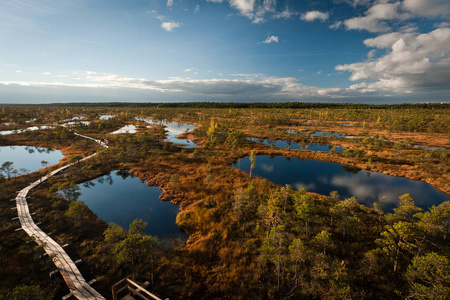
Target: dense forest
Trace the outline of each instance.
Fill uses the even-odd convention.
[[[17,191],[59,166],[75,161],[73,166],[33,189],[30,196],[35,222],[61,244],[69,244],[66,250],[71,257],[82,258],[81,273],[88,279],[96,278],[95,288],[107,298],[111,298],[111,285],[128,275],[140,282],[150,281],[149,290],[163,298],[178,299],[450,299],[450,201],[425,209],[418,207],[409,193],[400,195],[395,210],[386,212],[381,198],[370,207],[359,204],[356,197],[345,198],[334,192],[324,195],[288,185],[280,186],[253,174],[256,155],[292,157],[344,164],[349,167],[426,182],[450,195],[450,104],[380,105],[286,103],[161,103],[155,104],[85,103],[54,105],[0,106],[0,131],[13,131],[0,136],[0,146],[19,145],[50,147],[62,150],[65,157],[58,165],[46,166],[35,172],[14,169],[14,165],[0,159],[0,295],[0,299],[58,299],[69,292],[61,277],[47,278],[54,266],[50,258],[22,231],[15,231],[20,225],[12,208]],[[127,171],[163,191],[160,199],[180,205],[176,223],[186,237],[162,239],[145,233],[146,222],[137,219],[126,228],[100,220],[79,197],[79,185],[115,170]],[[180,134],[198,144],[197,148],[183,148],[165,140],[166,132],[163,125],[149,125],[140,118],[184,122],[197,126],[193,131]],[[294,144],[325,143],[330,145],[330,151],[294,150],[289,147],[277,148],[249,139],[288,140]],[[251,164],[249,173],[231,166],[248,156]],[[137,133],[110,134],[125,125],[136,125]],[[74,132],[107,141],[108,150]],[[80,159],[94,153],[98,154],[85,162]],[[64,125],[75,117],[84,117],[80,120]],[[100,115],[112,115],[110,119],[100,119]],[[337,152],[335,147],[345,147],[345,151]],[[26,130],[33,125],[39,130]]]

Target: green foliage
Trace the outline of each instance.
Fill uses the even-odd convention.
[[[250,178],[252,178],[252,172],[255,167],[256,161],[256,156],[255,151],[253,148],[250,153],[249,159],[250,161]]]
[[[115,244],[119,242],[125,238],[127,234],[127,232],[120,226],[114,223],[109,223],[108,227],[103,234],[104,235],[104,239],[106,243]]]
[[[42,289],[39,285],[33,286],[27,286],[23,285],[21,286],[15,287],[12,291],[7,294],[5,300],[46,300],[50,298],[51,297],[48,291]],[[0,299],[2,299],[1,297],[0,295]]]
[[[105,242],[111,245],[113,245],[115,254],[114,258],[117,264],[123,264],[127,266],[131,266],[133,277],[139,273],[145,273],[144,269],[149,269],[153,280],[153,276],[156,260],[156,252],[159,242],[157,238],[143,233],[147,223],[139,219],[136,219],[130,224],[128,234],[115,224],[110,224],[107,230],[104,232]]]
[[[143,221],[140,219],[135,219],[129,226],[129,234],[134,235],[143,235],[144,233],[144,229],[147,227],[148,223]]]
[[[13,162],[9,161],[5,161],[0,168],[0,172],[5,173],[6,176],[8,180],[10,179],[12,174],[13,174],[14,169],[13,166]]]
[[[450,262],[448,258],[433,252],[426,255],[413,257],[411,265],[408,268],[406,275],[411,286],[410,294],[409,297],[413,299],[418,299],[423,300],[430,299],[447,299],[450,295]]]
[[[405,194],[401,196],[400,195],[399,200],[400,200],[397,208],[394,209],[395,215],[397,217],[401,219],[412,219],[416,213],[418,213],[422,211],[423,210],[417,207],[416,207],[413,199],[409,194]]]
[[[81,194],[81,192],[79,192],[80,189],[78,185],[71,181],[70,182],[66,182],[62,184],[58,187],[58,190],[62,192],[65,198],[69,200],[70,201],[76,201],[79,197]]]
[[[80,201],[71,201],[69,205],[69,207],[65,214],[68,217],[73,221],[75,226],[79,227],[83,226],[85,222],[89,217],[90,211],[88,207],[84,202]]]

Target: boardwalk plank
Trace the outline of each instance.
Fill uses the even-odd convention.
[[[29,209],[29,205],[26,200],[26,197],[29,191],[50,177],[67,168],[73,165],[73,163],[53,171],[49,174],[32,183],[28,186],[20,191],[15,199],[17,212],[22,227],[19,230],[23,229],[28,235],[34,239],[37,244],[42,245],[45,251],[52,259],[62,276],[71,292],[67,297],[72,295],[79,299],[100,299],[104,300],[105,298],[101,295],[87,283],[74,263],[61,246],[39,228],[32,218]],[[93,140],[106,148],[108,147],[101,141],[88,137],[77,134],[79,136]],[[83,160],[89,159],[97,154],[94,154],[82,159]]]

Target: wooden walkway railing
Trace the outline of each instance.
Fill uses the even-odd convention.
[[[41,178],[20,191],[15,199],[17,209],[18,217],[20,221],[22,229],[40,245],[42,245],[47,254],[51,257],[56,267],[57,267],[69,288],[72,295],[81,300],[87,299],[91,300],[98,299],[106,299],[95,290],[87,283],[74,263],[61,246],[39,228],[34,222],[31,216],[26,198],[29,191],[52,176],[65,169],[73,165],[74,163],[62,167]],[[107,148],[108,146],[101,141],[88,137],[77,134],[79,136],[86,138],[92,139],[101,145]],[[82,159],[81,161],[86,160],[96,155],[95,153]]]
[[[162,300],[162,299],[151,293],[144,288],[149,284],[147,282],[143,284],[139,284],[128,278],[124,278],[112,286],[112,290],[113,300],[126,299],[137,299],[134,297],[139,297],[139,299],[148,300],[154,299],[155,300]],[[128,297],[122,298],[118,295],[127,293]],[[169,300],[168,298],[164,300]]]

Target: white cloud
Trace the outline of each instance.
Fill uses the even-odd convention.
[[[193,72],[194,74],[198,74],[199,69],[193,68],[188,68],[183,71],[185,72]]]
[[[329,17],[329,13],[327,12],[324,13],[319,11],[310,11],[301,15],[301,19],[308,22],[315,21],[315,20],[326,21]]]
[[[450,27],[450,22],[440,22],[442,23],[435,24],[434,27],[437,28],[443,28]]]
[[[162,22],[161,27],[162,28],[167,31],[170,32],[174,31],[172,30],[181,26],[181,23],[180,23],[173,21],[165,21],[167,22]]]
[[[200,7],[198,4],[195,6],[194,13],[197,13],[199,11]]]
[[[288,10],[290,9],[286,6],[285,10],[284,10],[281,12],[275,13],[273,16],[274,19],[289,19],[294,16],[298,15],[299,13],[294,11]]]
[[[278,40],[278,36],[275,36],[271,35],[273,36],[268,36],[265,41],[264,41],[261,43],[269,44],[273,42],[278,43],[279,39]]]
[[[231,6],[237,9],[243,14],[246,15],[244,14],[250,13],[254,11],[255,1],[256,0],[229,0]]]
[[[423,65],[406,62],[415,73],[410,70],[399,68],[391,70],[376,70],[376,63],[383,65],[383,55],[379,58],[360,63],[335,67],[341,71],[349,71],[360,77],[358,82],[348,88],[322,88],[304,85],[295,78],[291,77],[272,77],[259,74],[231,74],[225,79],[223,74],[218,74],[218,78],[208,79],[198,79],[175,77],[162,80],[151,80],[144,78],[136,78],[107,73],[101,73],[93,71],[79,71],[68,73],[66,78],[59,78],[55,75],[47,76],[41,81],[0,81],[0,95],[11,95],[13,91],[22,95],[31,102],[35,99],[36,94],[43,95],[47,92],[47,103],[50,98],[54,101],[77,101],[82,98],[73,95],[90,95],[85,101],[99,100],[116,99],[122,102],[121,98],[146,100],[150,97],[155,100],[176,101],[243,101],[247,102],[260,101],[296,101],[349,102],[373,102],[381,101],[382,103],[412,101],[422,101],[431,99],[423,96],[433,96],[431,100],[440,101],[449,96],[449,81],[450,63],[449,59],[440,59],[433,63],[433,71],[425,68],[426,73],[417,73]],[[437,32],[432,36],[421,36],[417,34],[415,38],[418,47],[431,52],[436,56],[439,49],[430,50],[436,39],[443,38],[445,34]],[[398,51],[411,47],[407,41],[404,46],[400,44],[390,47]],[[405,98],[405,94],[415,89],[419,91]],[[448,38],[444,38],[438,48],[449,42]],[[377,42],[366,42],[382,46],[384,42]],[[198,69],[188,68],[185,72],[194,72]],[[359,72],[366,72],[367,76],[363,78]],[[415,84],[423,80],[422,86]],[[6,102],[7,98],[3,97],[1,101]],[[430,62],[437,58],[430,58]],[[430,45],[425,48],[421,45]]]
[[[343,22],[341,21],[337,21],[328,27],[331,29],[336,30],[340,28],[343,24]]]
[[[134,78],[108,73],[100,73],[92,71],[78,71],[73,73],[74,77],[70,79],[74,82],[40,82],[0,81],[0,85],[14,86],[47,87],[73,87],[96,88],[145,90],[150,91],[156,91],[166,93],[183,93],[190,95],[201,97],[210,96],[215,96],[223,98],[231,97],[247,99],[250,101],[254,98],[263,99],[301,99],[307,97],[342,97],[338,95],[332,93],[338,93],[341,89],[323,89],[316,87],[302,85],[295,78],[289,77],[268,77],[257,74],[236,74],[244,78],[232,79],[217,78],[212,79],[170,78],[166,80],[148,80],[144,78]]]
[[[173,5],[173,0],[167,0],[167,6],[170,7]]]
[[[372,59],[362,62],[344,65],[338,65],[335,70],[351,72],[350,81],[363,81],[350,87],[350,89],[364,91],[362,92],[385,91],[404,92],[409,93],[422,90],[430,91],[434,90],[439,92],[444,95],[449,95],[450,89],[450,28],[438,28],[428,33],[422,34],[415,32],[411,32],[401,33],[397,32],[385,34],[374,38],[365,40],[364,44],[369,47],[381,49],[388,53],[376,59]]]
[[[386,21],[391,20],[403,20],[409,18],[410,14],[399,12],[400,5],[400,1],[395,3],[379,3],[374,5],[367,10],[364,17],[357,17],[345,20],[344,23],[347,29],[366,30],[370,32],[386,32],[392,29]]]
[[[287,7],[284,12],[277,12],[276,9],[277,0],[228,0],[230,6],[235,9],[239,11],[240,15],[244,16],[250,19],[254,23],[261,23],[266,21],[268,15],[274,18],[288,18],[295,14],[293,12],[289,11]],[[206,0],[209,2],[220,3],[224,2],[221,0]]]
[[[377,50],[373,49],[368,52],[367,57],[369,60],[373,58],[375,55],[376,51]]]
[[[439,17],[450,18],[450,0],[403,0],[403,8],[411,13],[415,15],[427,17]]]

